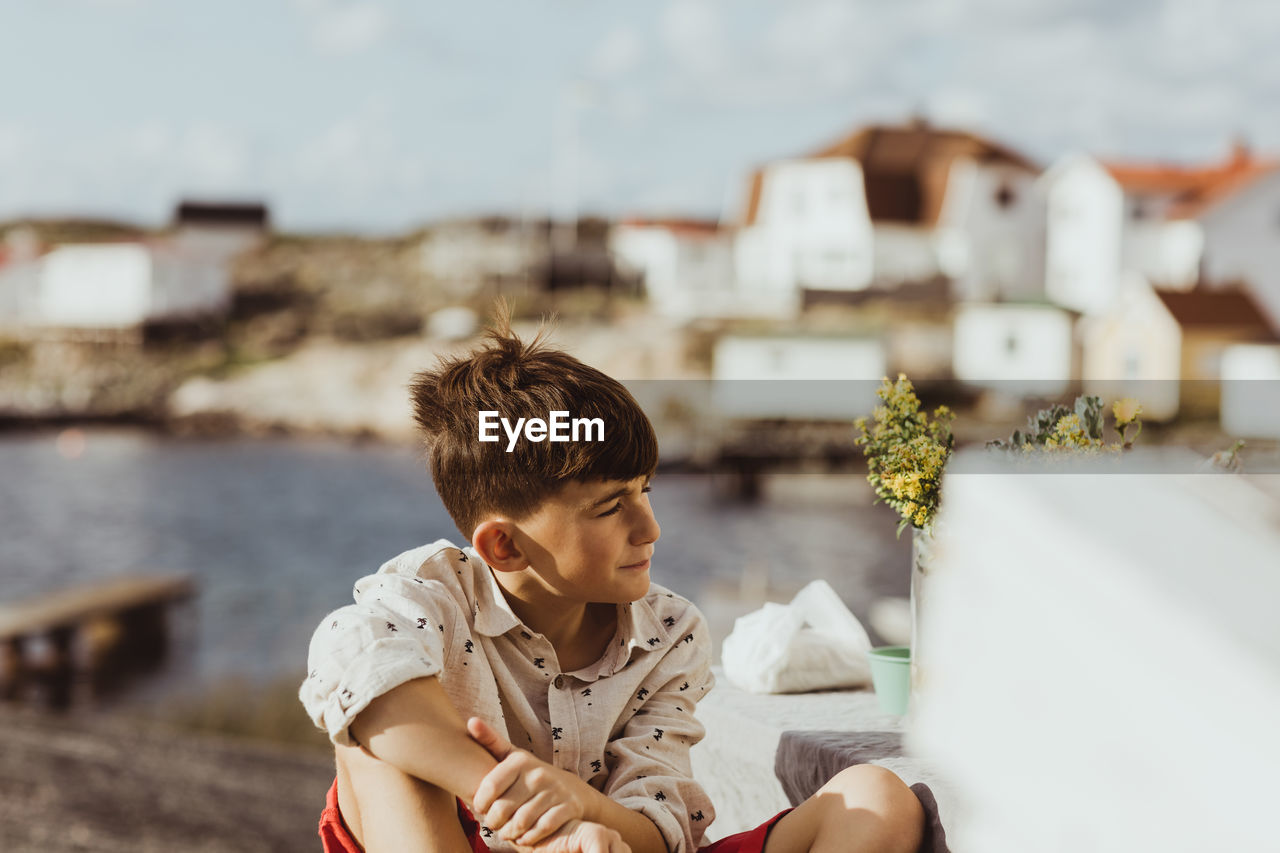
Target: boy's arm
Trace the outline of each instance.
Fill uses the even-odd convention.
[[[410,775],[428,782],[470,802],[481,782],[498,763],[487,750],[469,737],[466,724],[446,694],[436,676],[408,681],[375,698],[356,717],[349,729],[354,740],[379,759]]]
[[[480,718],[471,718],[466,725],[471,737],[501,763],[480,785],[476,792],[476,805],[486,812],[488,824],[503,837],[523,846],[537,843],[550,834],[547,829],[558,817],[554,809],[547,811],[547,820],[528,825],[519,811],[520,800],[513,793],[514,786],[524,782],[536,794],[544,791],[553,800],[562,804],[573,803],[580,811],[580,819],[615,829],[634,853],[667,853],[667,846],[657,826],[645,816],[614,801],[574,774],[546,763],[524,750],[516,749]]]
[[[406,773],[441,788],[469,802],[488,773],[500,764],[490,751],[469,736],[467,727],[435,676],[407,682],[374,699],[354,720],[349,730],[355,740],[377,758]],[[631,853],[629,833],[606,818],[578,816],[538,839],[538,853]],[[515,780],[510,792],[530,798],[522,780]],[[622,808],[624,823],[632,817],[639,818],[657,836],[656,828],[641,817]],[[472,722],[485,727],[492,740],[505,741],[476,717]],[[665,851],[659,835],[656,853]],[[635,848],[635,853],[650,853],[650,848]],[[513,749],[506,743],[507,753]]]

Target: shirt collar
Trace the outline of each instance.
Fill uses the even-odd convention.
[[[645,597],[634,602],[618,605],[618,622],[614,644],[601,660],[600,674],[613,674],[625,667],[636,651],[651,651],[667,647],[670,643],[667,629],[658,618]],[[474,625],[476,631],[485,636],[497,637],[523,624],[511,608],[493,571],[472,548],[466,548],[465,553],[474,566],[478,576],[475,591],[476,609]]]
[[[478,576],[475,591],[477,610],[475,614],[474,628],[481,634],[490,637],[497,637],[522,624],[509,605],[492,569],[485,563],[473,549],[467,548],[466,552],[470,561],[474,561],[475,570]]]
[[[614,643],[601,661],[599,675],[611,675],[626,667],[637,652],[645,652],[665,648],[670,644],[667,628],[660,622],[646,598],[631,603],[618,605],[618,626]]]

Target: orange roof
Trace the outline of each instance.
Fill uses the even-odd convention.
[[[1245,145],[1237,143],[1227,161],[1207,166],[1191,167],[1168,164],[1147,164],[1108,162],[1102,164],[1127,193],[1134,195],[1157,195],[1169,197],[1172,202],[1165,216],[1170,219],[1194,219],[1214,204],[1280,167],[1280,161],[1255,159]]]
[[[1009,148],[967,132],[933,127],[917,118],[906,125],[872,125],[861,129],[808,155],[803,159],[848,158],[858,161],[863,172],[869,213],[872,220],[934,225],[941,211],[950,166],[956,159],[970,159],[985,163],[1000,162],[1033,172],[1039,170],[1030,160]],[[756,221],[763,182],[763,168],[752,173],[746,224]]]

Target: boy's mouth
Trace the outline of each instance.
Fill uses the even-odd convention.
[[[622,566],[621,569],[626,570],[636,570],[636,571],[648,569],[650,566],[650,558],[645,558],[645,559],[635,563]]]

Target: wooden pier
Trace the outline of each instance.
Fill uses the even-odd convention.
[[[44,687],[50,707],[68,708],[76,681],[86,676],[95,692],[99,692],[124,673],[158,664],[167,654],[170,636],[166,609],[194,595],[195,585],[189,575],[129,576],[108,579],[52,592],[25,601],[0,604],[0,700],[23,700],[31,687]]]

